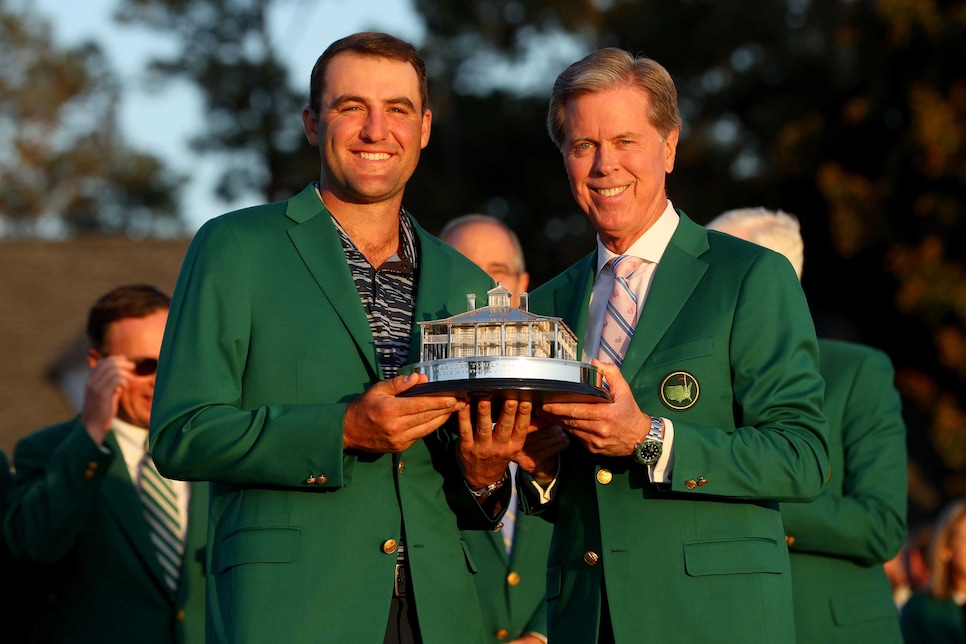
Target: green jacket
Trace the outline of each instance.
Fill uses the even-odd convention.
[[[907,466],[905,432],[899,395],[893,383],[893,368],[887,355],[875,349],[851,343],[819,339],[820,371],[826,380],[825,411],[830,427],[830,479],[819,497],[812,502],[782,504],[782,514],[790,549],[797,634],[799,643],[902,642],[897,612],[883,564],[900,550],[906,535]]]
[[[209,221],[199,230],[187,253],[176,287],[163,341],[152,419],[152,450],[161,472],[185,479],[213,481],[209,535],[208,642],[382,642],[388,620],[396,559],[390,540],[399,540],[403,520],[421,631],[426,644],[468,640],[467,633],[483,634],[471,568],[459,527],[492,527],[496,524],[479,508],[458,472],[453,453],[455,429],[443,428],[398,455],[343,452],[343,419],[348,403],[381,378],[373,338],[332,219],[311,185],[291,200],[232,213]],[[446,317],[466,310],[466,294],[473,291],[482,302],[493,281],[470,261],[416,226],[419,261],[410,363],[419,360],[419,321]]]
[[[654,274],[648,297],[621,368],[643,412],[672,419],[674,430],[671,483],[650,484],[646,469],[629,458],[597,457],[574,442],[562,458],[554,504],[530,509],[547,513],[556,526],[548,566],[549,636],[553,644],[586,644],[596,642],[604,585],[616,642],[721,642],[777,644],[794,641],[791,582],[779,501],[806,501],[818,496],[828,472],[827,426],[822,411],[824,384],[818,373],[817,341],[802,288],[788,262],[778,254],[727,235],[708,231],[680,213],[680,222]],[[561,316],[583,339],[596,262],[596,251],[532,294],[531,311]]]
[[[200,644],[205,641],[205,551],[209,486],[203,483],[192,484],[184,556],[178,595],[173,599],[162,581],[162,572],[143,513],[143,508],[113,432],[108,432],[104,451],[91,440],[78,418],[28,434],[17,443],[14,453],[15,479],[3,528],[11,551],[24,560],[47,566],[47,582],[57,598],[51,613],[45,615],[41,633],[57,642],[165,644],[169,643]]]
[[[966,625],[964,621],[962,609],[952,598],[938,599],[930,591],[922,591],[913,595],[903,606],[900,613],[901,626],[904,644],[966,644]]]
[[[484,624],[484,631],[490,643],[510,641],[529,631],[547,635],[545,599],[547,556],[553,526],[540,518],[517,512],[512,551],[508,556],[500,531],[468,530],[463,532],[463,537],[469,546],[477,572],[475,578]]]

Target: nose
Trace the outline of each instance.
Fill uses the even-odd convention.
[[[386,123],[384,115],[378,110],[368,111],[360,136],[365,140],[370,141],[375,141],[382,140],[386,135]]]
[[[618,153],[611,145],[604,144],[597,147],[594,162],[594,170],[599,174],[604,175],[609,174],[619,168]]]

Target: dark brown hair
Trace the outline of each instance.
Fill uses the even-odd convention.
[[[108,327],[113,323],[125,318],[141,318],[146,317],[160,310],[169,310],[172,298],[149,284],[132,284],[118,287],[101,296],[90,309],[87,326],[87,334],[93,348],[101,352],[105,349],[104,340]]]
[[[411,64],[417,73],[420,89],[421,111],[428,108],[428,83],[425,63],[413,45],[394,36],[379,32],[361,32],[343,38],[332,43],[318,59],[313,68],[310,81],[309,107],[319,116],[321,96],[324,89],[325,75],[328,64],[334,56],[344,51],[360,55],[388,59]]]

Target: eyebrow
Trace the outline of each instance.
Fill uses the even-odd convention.
[[[343,95],[334,99],[330,105],[330,108],[338,108],[348,103],[359,103],[366,104],[370,101],[361,96],[351,95]],[[387,105],[402,105],[414,111],[416,107],[408,97],[402,96],[387,99],[383,103]]]

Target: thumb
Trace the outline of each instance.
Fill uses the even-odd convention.
[[[428,378],[425,374],[411,373],[406,375],[398,375],[387,382],[392,390],[393,395],[397,395],[415,387],[416,385],[428,382]]]
[[[612,363],[602,362],[598,360],[594,359],[591,364],[599,369],[604,377],[612,397],[616,399],[619,395],[623,395],[629,391],[629,386],[623,376],[618,366]]]

